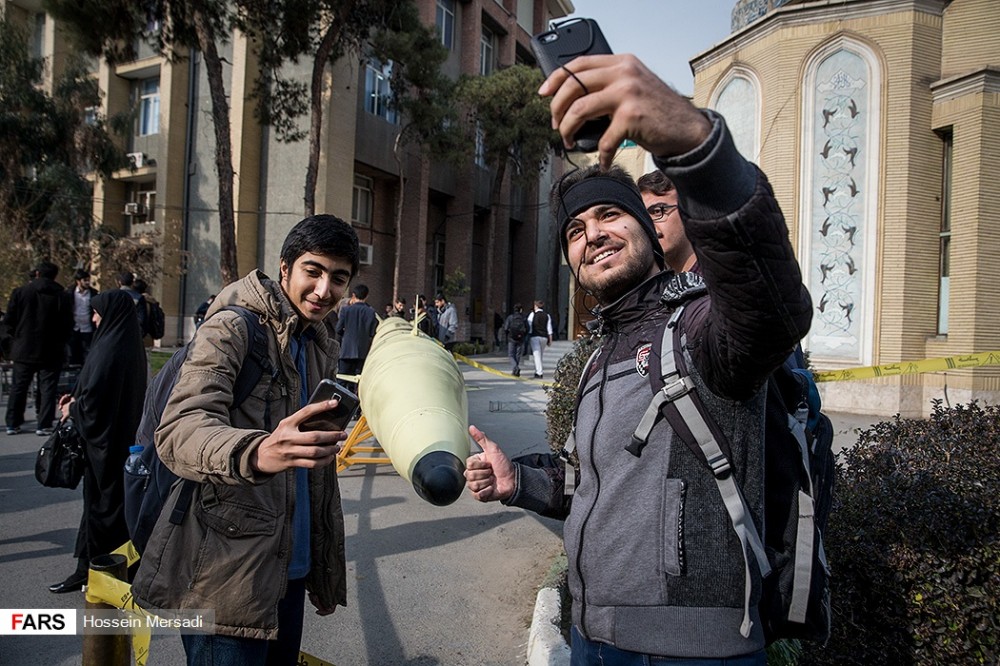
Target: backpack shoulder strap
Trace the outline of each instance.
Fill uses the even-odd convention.
[[[731,455],[723,451],[723,446],[728,449],[725,438],[717,436],[718,428],[697,396],[695,387],[687,372],[682,355],[683,342],[679,324],[685,307],[681,304],[663,327],[659,357],[660,363],[660,378],[663,382],[663,388],[656,391],[626,450],[639,457],[661,410],[676,434],[711,471],[734,529],[742,545],[745,571],[745,590],[744,615],[740,630],[743,637],[749,637],[752,626],[749,614],[752,590],[750,559],[751,552],[762,578],[771,572],[760,534],[753,522],[750,511],[732,473]]]
[[[247,355],[234,382],[233,393],[233,402],[230,409],[236,409],[243,403],[259,382],[262,376],[267,375],[272,383],[277,379],[277,372],[270,360],[268,349],[268,336],[267,327],[262,323],[256,313],[246,308],[234,305],[223,308],[239,313],[247,326],[250,345]],[[264,417],[266,430],[271,431],[269,402],[265,407]]]

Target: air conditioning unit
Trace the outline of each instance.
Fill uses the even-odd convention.
[[[126,154],[133,167],[137,169],[142,167],[146,164],[145,154],[142,152],[133,152]]]
[[[136,216],[145,215],[146,211],[145,207],[143,204],[136,202],[126,202],[124,209],[124,214],[130,216]]]
[[[371,244],[359,244],[359,263],[363,265],[372,265],[373,247]]]

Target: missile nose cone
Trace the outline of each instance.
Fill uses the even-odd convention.
[[[460,495],[465,485],[464,470],[464,463],[455,455],[447,451],[433,451],[428,453],[419,460],[414,467],[411,476],[413,486],[418,495],[435,506],[445,506],[454,502]]]

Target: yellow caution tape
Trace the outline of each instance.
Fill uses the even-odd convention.
[[[462,355],[452,352],[455,359],[478,369],[501,377],[538,384],[544,386],[554,385],[554,382],[546,382],[532,378],[522,377],[516,377],[509,373],[498,370],[490,366],[485,365]]]
[[[88,580],[85,590],[85,599],[91,603],[103,603],[143,618],[155,616],[137,605],[132,594],[131,587],[127,582],[119,580],[105,572],[90,570],[88,574]],[[145,621],[132,628],[132,648],[136,666],[145,666],[149,653],[151,634],[150,625]],[[128,541],[110,554],[125,555],[129,568],[141,558],[131,541]],[[334,664],[300,651],[297,666],[334,666]]]
[[[886,377],[980,367],[996,366],[1000,365],[1000,351],[990,351],[978,353],[871,366],[814,372],[816,382],[847,381]],[[515,377],[511,373],[504,372],[478,362],[457,353],[453,353],[456,360],[481,370],[502,377],[535,383],[545,386],[556,384],[553,382],[544,382],[536,379]]]
[[[1000,365],[1000,351],[990,351],[980,353],[887,364],[876,366],[860,367],[838,370],[822,371],[814,373],[815,381],[820,382],[857,380],[960,369]]]
[[[85,592],[86,600],[91,603],[102,603],[113,606],[127,612],[144,618],[152,616],[136,604],[129,583],[117,579],[108,573],[89,570],[88,581]],[[151,631],[148,625],[145,621],[132,628],[132,648],[136,666],[144,666],[148,657]],[[124,548],[132,546],[130,542],[115,551],[118,554]]]

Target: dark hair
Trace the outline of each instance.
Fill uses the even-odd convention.
[[[117,283],[121,286],[131,287],[133,285],[134,277],[133,273],[129,271],[123,271],[116,274],[116,279]]]
[[[87,270],[83,269],[77,269],[74,274],[74,280],[80,280],[90,278],[90,274]]]
[[[662,196],[676,189],[671,180],[660,170],[656,170],[643,175],[638,179],[637,184],[641,194],[650,193],[656,196]]]
[[[355,276],[359,269],[359,241],[356,233],[350,225],[341,219],[332,215],[322,214],[307,217],[295,225],[289,232],[284,241],[280,254],[280,259],[290,270],[296,260],[306,252],[324,256],[344,258],[351,263],[351,278]]]
[[[443,292],[439,292],[435,295],[434,299],[435,301],[440,300],[446,302],[447,302],[447,300]]]
[[[57,277],[59,270],[58,266],[51,262],[47,261],[40,261],[35,268],[35,273],[42,278],[53,279]]]
[[[515,303],[513,307],[514,311],[519,313],[523,312],[523,307],[521,303]]]
[[[138,293],[143,294],[146,292],[148,286],[146,282],[140,278],[136,278],[133,283],[133,287]]]
[[[352,295],[361,300],[365,300],[368,296],[369,292],[369,288],[364,284],[356,284],[351,290]]]

